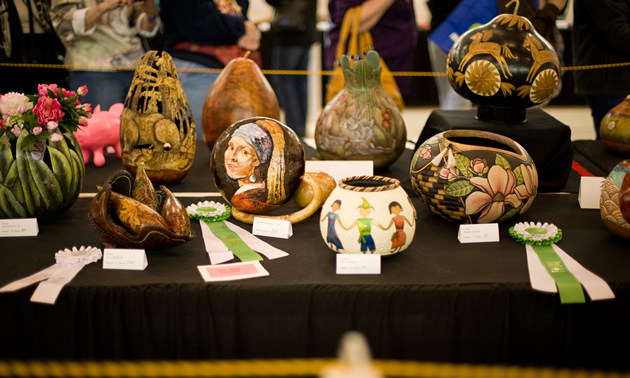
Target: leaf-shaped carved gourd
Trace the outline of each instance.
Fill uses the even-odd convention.
[[[148,225],[154,225],[169,228],[163,217],[156,211],[152,208],[138,201],[112,191],[110,203],[112,207],[112,215],[128,230],[134,234],[140,233],[142,229]]]
[[[276,120],[280,118],[280,111],[278,101],[271,86],[254,61],[247,58],[235,58],[226,65],[209,90],[204,105],[202,119],[202,124],[204,135],[204,140],[211,151],[219,136],[230,126],[236,122],[246,118],[255,117],[268,117]]]
[[[187,211],[178,199],[174,196],[170,190],[165,187],[161,187],[165,195],[163,204],[161,210],[161,215],[167,223],[169,229],[178,234],[187,233],[190,229],[190,220]]]
[[[147,175],[144,168],[144,164],[141,163],[138,167],[133,185],[132,198],[148,206],[157,211],[159,211],[159,202],[154,188],[151,181]]]

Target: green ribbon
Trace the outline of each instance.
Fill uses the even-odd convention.
[[[223,221],[213,222],[204,220],[204,222],[215,236],[235,255],[243,262],[250,261],[263,261],[262,256],[253,250],[241,239],[239,235],[230,229]]]
[[[581,284],[576,278],[568,269],[551,245],[532,245],[532,248],[539,258],[544,266],[556,283],[560,297],[561,303],[585,303],[585,296]]]

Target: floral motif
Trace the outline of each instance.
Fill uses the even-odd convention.
[[[448,180],[453,180],[458,177],[457,176],[457,168],[455,167],[449,168],[445,166],[439,170],[439,174],[440,178]]]
[[[536,77],[532,85],[531,90],[529,94],[531,101],[537,104],[542,103],[550,98],[554,93],[557,87],[558,83],[558,76],[555,70],[551,69],[545,69],[538,75]]]
[[[479,60],[474,62],[466,69],[465,76],[465,82],[472,92],[481,96],[492,96],[497,93],[500,88],[501,78],[497,68],[491,62],[484,60]]]
[[[487,178],[481,177],[472,177],[469,183],[482,190],[473,192],[466,198],[466,213],[470,215],[480,213],[478,220],[479,223],[488,223],[493,222],[501,218],[505,211],[505,205],[508,204],[515,208],[521,207],[521,201],[514,192],[516,185],[516,180],[513,170],[506,169],[499,165],[495,165],[489,169]]]
[[[528,210],[537,194],[538,183],[538,179],[537,170],[532,167],[521,164],[520,169],[523,179],[523,184],[516,186],[515,191],[518,198],[523,201],[526,200],[526,202],[520,212],[522,214]]]
[[[470,163],[470,167],[473,172],[478,175],[481,175],[487,172],[487,162],[485,159],[479,158],[474,158]]]
[[[0,96],[0,111],[2,115],[0,134],[11,140],[15,140],[24,132],[28,132],[19,147],[24,150],[30,149],[38,142],[44,143],[48,140],[56,142],[61,140],[61,133],[69,131],[74,132],[80,127],[87,126],[87,120],[90,116],[91,108],[89,104],[80,104],[78,97],[87,93],[87,87],[83,86],[79,89],[78,93],[60,88],[55,84],[45,85],[41,83],[38,87],[38,93],[34,95],[29,95],[13,92]]]
[[[420,153],[420,157],[425,160],[427,160],[431,158],[432,156],[432,149],[430,145],[425,145],[421,151]]]

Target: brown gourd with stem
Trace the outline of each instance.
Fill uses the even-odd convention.
[[[219,137],[229,126],[240,120],[251,117],[266,117],[279,120],[280,116],[280,110],[277,98],[271,86],[255,62],[249,58],[249,51],[244,57],[231,60],[226,66],[210,88],[204,103],[202,122],[204,140],[211,151]]]

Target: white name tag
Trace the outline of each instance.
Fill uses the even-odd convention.
[[[6,237],[29,236],[37,236],[39,231],[38,227],[37,218],[21,218],[19,219],[8,219],[0,220],[0,237]]]
[[[336,182],[344,178],[352,176],[369,176],[373,175],[373,161],[315,161],[307,160],[305,166],[305,171],[308,172],[318,171],[327,173],[333,177]]]
[[[130,270],[144,270],[148,264],[146,254],[144,249],[113,249],[105,248],[103,254],[103,269]]]
[[[381,255],[376,254],[336,254],[336,274],[381,274]]]
[[[292,236],[292,224],[287,220],[283,220],[255,217],[253,224],[252,233],[253,235],[264,236],[287,239]]]
[[[490,223],[488,224],[465,224],[459,226],[458,239],[461,243],[472,243],[495,242],[499,242],[499,234],[498,223]]]
[[[582,209],[600,209],[600,201],[602,184],[605,178],[601,177],[586,177],[582,176],[580,182],[579,192],[578,197],[579,204]]]

